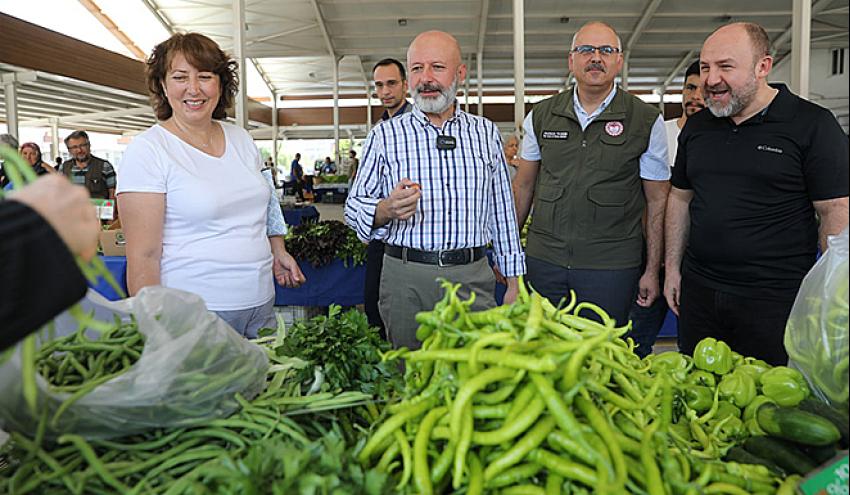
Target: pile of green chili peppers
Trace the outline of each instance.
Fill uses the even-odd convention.
[[[360,462],[399,476],[398,492],[425,494],[437,493],[576,494],[589,493],[624,494],[775,493],[779,480],[764,467],[719,461],[720,451],[713,456],[695,456],[687,442],[676,440],[671,434],[678,395],[675,378],[651,370],[668,366],[639,359],[633,352],[633,343],[622,340],[629,327],[618,327],[606,313],[592,304],[576,302],[574,294],[557,308],[538,294],[521,289],[516,303],[480,312],[470,312],[473,297],[463,301],[457,296],[458,286],[445,283],[446,295],[431,311],[418,314],[420,351],[402,349],[388,353],[386,359],[404,358],[406,387],[403,401],[387,407],[388,416],[375,426],[359,456]],[[586,310],[596,313],[599,321],[577,316]],[[693,366],[681,355],[683,367]],[[709,407],[717,409],[713,396]]]

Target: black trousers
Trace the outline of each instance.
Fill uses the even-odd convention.
[[[383,265],[384,247],[384,243],[379,240],[372,240],[368,245],[367,252],[365,285],[364,292],[365,302],[364,300],[365,312],[370,326],[377,327],[379,331],[379,335],[386,340],[387,338],[385,327],[380,314],[378,304],[381,274]]]
[[[751,356],[763,360],[772,365],[787,365],[788,357],[784,347],[784,336],[785,328],[794,300],[775,300],[740,296],[706,287],[684,275],[681,287],[678,341],[680,351],[691,355],[697,343],[705,337],[712,337],[724,341],[735,351],[745,356]]]
[[[570,289],[574,290],[579,302],[590,302],[599,306],[612,318],[616,321],[618,326],[626,325],[628,321],[629,311],[637,294],[637,287],[641,272],[639,267],[615,270],[581,269],[567,269],[527,255],[527,279],[530,285],[543,296],[557,305],[562,297],[569,298]],[[581,312],[580,316],[600,320],[595,313],[586,310]]]

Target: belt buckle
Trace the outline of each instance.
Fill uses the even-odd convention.
[[[439,250],[438,252],[437,263],[439,267],[446,267],[451,265],[447,265],[449,264],[444,263],[443,258],[444,253],[448,253],[450,251]]]

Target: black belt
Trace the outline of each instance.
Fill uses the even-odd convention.
[[[385,254],[401,260],[405,262],[413,262],[443,266],[463,265],[477,261],[486,255],[486,249],[482,247],[468,248],[452,250],[426,251],[396,246],[387,244],[385,247]]]

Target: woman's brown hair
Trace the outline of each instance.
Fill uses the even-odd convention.
[[[226,109],[231,107],[238,88],[237,62],[229,57],[213,40],[199,33],[179,33],[155,46],[146,63],[145,78],[151,97],[151,103],[158,120],[162,121],[172,117],[173,111],[164,92],[164,80],[176,53],[182,53],[188,62],[200,71],[208,71],[219,75],[221,94],[212,116],[215,119],[225,119]]]

